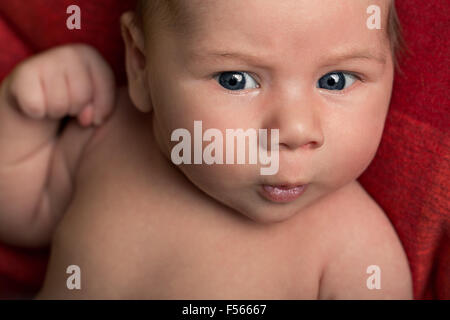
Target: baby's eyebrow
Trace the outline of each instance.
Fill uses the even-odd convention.
[[[248,62],[259,63],[263,62],[263,58],[251,54],[247,54],[242,52],[222,51],[201,51],[199,52],[191,52],[189,56],[195,60],[212,59],[219,60],[224,59],[235,60],[239,60]]]
[[[339,53],[332,54],[327,57],[327,65],[338,63],[343,61],[356,59],[363,60],[370,60],[378,63],[384,65],[387,59],[386,55],[382,53],[375,53],[369,50],[354,50],[356,51],[337,52]]]
[[[338,63],[347,60],[359,59],[360,60],[370,60],[384,65],[387,58],[385,54],[381,53],[374,53],[369,50],[355,50],[343,51],[339,50],[332,54],[325,55],[323,59],[326,65],[330,65]],[[252,54],[248,54],[243,52],[223,51],[216,51],[201,51],[191,52],[189,56],[195,60],[199,60],[210,59],[219,60],[224,59],[237,60],[254,63],[255,64],[261,64],[265,62],[263,57],[260,57]]]

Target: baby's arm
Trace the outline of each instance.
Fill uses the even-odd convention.
[[[340,217],[332,222],[331,243],[334,243],[329,255],[321,276],[319,299],[412,299],[412,280],[407,258],[400,241],[394,229],[386,215],[381,208],[372,201],[357,201],[353,208],[342,213]],[[380,284],[379,289],[374,285]]]
[[[105,119],[110,113],[114,105],[115,91],[114,76],[109,66],[95,50],[85,45],[76,44],[59,47],[35,56],[19,64],[0,85],[0,241],[22,246],[40,246],[48,243],[54,228],[71,198],[72,188],[72,178],[85,145],[89,140],[95,129],[78,127],[72,123],[61,133],[57,133],[61,118],[69,115],[78,117],[80,124],[86,127]]]

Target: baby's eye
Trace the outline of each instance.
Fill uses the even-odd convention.
[[[215,76],[215,78],[220,84],[220,85],[229,90],[234,90],[232,91],[255,88],[258,88],[259,86],[253,78],[249,74],[245,72],[240,72],[233,71],[229,72],[223,72]]]
[[[356,81],[357,77],[353,74],[342,72],[333,72],[325,75],[318,80],[317,87],[328,90],[342,90],[352,85]]]

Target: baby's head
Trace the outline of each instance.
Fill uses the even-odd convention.
[[[143,112],[150,112],[155,136],[161,151],[170,161],[172,149],[179,142],[171,141],[172,132],[181,128],[188,129],[194,141],[194,121],[202,121],[203,132],[211,128],[224,133],[223,158],[226,159],[226,129],[269,129],[279,129],[278,151],[279,169],[274,175],[261,175],[261,164],[182,164],[178,167],[192,183],[212,197],[252,219],[261,222],[273,222],[282,221],[354,180],[366,169],[374,157],[381,139],[391,94],[396,53],[402,42],[394,5],[390,0],[323,0],[319,1],[303,0],[238,0],[216,1],[192,0],[145,0],[139,2],[137,14],[127,13],[122,17],[122,26],[127,52],[127,69],[130,95],[137,108]],[[381,9],[381,29],[369,28],[368,20],[376,25],[377,7]],[[307,185],[299,197],[293,197],[303,188],[298,185]],[[211,143],[203,141],[203,148]]]

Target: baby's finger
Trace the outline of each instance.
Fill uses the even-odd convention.
[[[68,87],[68,81],[66,73],[64,70],[61,70],[62,66],[58,65],[47,64],[45,72],[43,76],[43,85],[47,103],[47,112],[50,118],[55,119],[59,119],[68,113],[69,107],[70,105]]]
[[[110,114],[114,106],[115,94],[115,81],[113,72],[105,60],[96,52],[93,51],[88,53],[92,55],[92,59],[87,59],[93,87],[94,90],[92,103],[94,108],[94,123],[98,125]]]
[[[36,68],[20,66],[8,78],[10,95],[17,104],[17,106],[21,112],[35,119],[42,119],[46,113],[46,101],[45,94],[40,76],[40,71]]]
[[[92,105],[90,104],[84,108],[82,112],[78,115],[78,119],[81,126],[85,126],[86,127],[91,125],[93,121],[94,110]]]
[[[93,91],[92,80],[89,72],[88,67],[84,61],[75,61],[70,65],[68,67],[68,88],[70,99],[70,107],[69,114],[73,116],[79,115],[82,110],[86,108],[87,105],[93,101],[93,97],[94,95]],[[78,55],[74,55],[73,59],[81,60]]]

